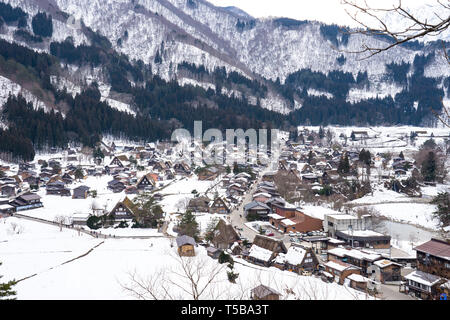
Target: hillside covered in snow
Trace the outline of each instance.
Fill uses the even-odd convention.
[[[161,131],[149,136],[165,138],[172,128],[181,126],[191,130],[194,120],[202,120],[212,127],[238,126],[245,128],[294,126],[299,124],[314,125],[396,125],[400,124],[434,126],[438,123],[432,111],[440,113],[449,100],[450,75],[440,42],[432,41],[399,46],[368,59],[352,52],[360,50],[363,45],[384,46],[390,41],[385,38],[346,33],[338,25],[328,25],[314,21],[301,21],[285,18],[254,18],[239,9],[217,7],[204,0],[94,0],[87,3],[81,0],[3,0],[0,4],[1,11],[0,40],[5,42],[0,61],[0,75],[9,88],[0,93],[4,100],[11,94],[21,93],[39,109],[57,111],[64,117],[70,112],[73,99],[94,82],[99,86],[100,101],[123,117],[147,118],[165,122]],[[125,127],[118,132],[106,132],[142,139],[142,134],[132,133]],[[33,60],[19,59],[24,56],[33,55],[46,60],[45,67]],[[32,69],[31,75],[17,76],[22,67]],[[16,120],[3,118],[4,127]]]

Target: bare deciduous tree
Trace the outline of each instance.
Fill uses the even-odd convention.
[[[432,17],[422,19],[403,6],[402,1],[400,0],[391,7],[379,8],[371,7],[366,0],[342,0],[342,4],[351,10],[345,9],[350,18],[363,28],[354,31],[346,30],[349,34],[355,33],[367,35],[371,36],[376,35],[388,36],[393,39],[392,43],[386,45],[381,47],[372,47],[364,44],[361,50],[355,53],[368,53],[367,58],[405,43],[422,38],[426,36],[437,36],[450,27],[450,5],[444,3],[440,0],[436,0],[437,4]],[[386,19],[387,15],[399,18],[406,23],[405,27],[397,29],[389,25]],[[450,62],[443,40],[444,53],[446,60]]]
[[[10,233],[15,234],[19,234],[23,233],[24,230],[23,226],[15,222],[11,222],[10,224],[10,228],[9,229]]]
[[[67,223],[67,219],[68,217],[61,215],[59,215],[54,217],[54,222],[58,224],[60,228],[60,231],[62,231],[62,226]]]
[[[184,212],[186,209],[189,203],[190,199],[188,197],[184,197],[184,198],[179,199],[175,205],[175,209],[176,208],[178,212]]]
[[[135,271],[128,273],[129,279],[129,284],[121,284],[123,289],[139,299],[148,300],[170,300],[191,299],[195,300],[206,299],[219,299],[224,298],[225,292],[220,290],[219,282],[228,282],[226,275],[224,276],[225,264],[220,264],[206,256],[182,257],[172,252],[168,254],[176,262],[170,266],[161,268],[147,277],[143,277]]]
[[[367,0],[342,0],[341,2],[346,8],[345,10],[351,19],[357,23],[361,28],[354,30],[344,30],[349,34],[361,34],[369,36],[387,36],[393,40],[385,45],[373,47],[364,43],[361,50],[351,52],[365,55],[360,59],[365,59],[403,44],[427,37],[434,37],[438,36],[448,29],[450,25],[450,2],[444,3],[446,0],[436,0],[436,4],[429,16],[425,18],[421,18],[406,8],[400,0],[390,7],[379,8],[375,8],[369,5]],[[450,110],[444,106],[443,111],[441,115],[431,108],[431,111],[440,122],[445,126],[450,128]],[[398,18],[405,23],[404,27],[397,28],[387,22],[386,16]],[[450,59],[445,42],[441,40],[443,55],[447,63],[450,65]]]

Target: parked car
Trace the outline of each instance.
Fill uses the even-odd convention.
[[[312,276],[312,273],[309,271],[303,270],[305,271],[302,271],[301,275],[306,276]]]
[[[272,233],[267,234],[267,236],[274,236],[274,233],[270,232]]]

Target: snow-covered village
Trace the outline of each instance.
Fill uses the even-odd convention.
[[[450,279],[450,3],[442,0],[279,0],[0,0],[0,302],[19,310],[15,303],[27,300],[119,300],[132,306],[93,307],[102,312],[135,310],[136,301],[145,301],[145,316],[161,305],[166,319],[254,315],[273,320],[290,313],[301,316],[311,301],[346,301],[353,316],[353,301],[369,304],[398,299],[419,306],[419,300],[449,300]],[[329,310],[336,317],[338,308],[313,307],[317,317]]]
[[[5,280],[15,280],[18,299],[153,299],[267,299],[401,299],[431,299],[449,290],[449,243],[445,241],[450,232],[448,216],[438,214],[441,207],[447,205],[450,186],[446,170],[449,166],[449,129],[403,127],[381,128],[299,127],[297,131],[280,133],[281,148],[263,166],[260,161],[250,161],[244,165],[195,165],[188,157],[200,157],[212,145],[194,141],[182,147],[182,143],[158,142],[141,145],[124,141],[102,141],[96,149],[71,148],[62,152],[38,154],[35,160],[14,165],[3,162],[1,184],[0,252]],[[189,272],[199,272],[198,284],[203,290],[191,291]],[[435,169],[428,169],[429,152],[434,153]],[[228,150],[215,145],[226,156]]]

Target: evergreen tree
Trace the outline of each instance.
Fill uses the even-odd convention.
[[[436,177],[436,168],[437,168],[435,152],[431,151],[428,154],[427,158],[423,161],[421,169],[421,173],[424,179],[424,181],[429,182],[435,181]]]
[[[14,281],[10,281],[6,283],[0,283],[0,300],[8,300],[15,299],[14,296],[16,295],[16,291],[13,290],[13,286],[17,283]],[[0,275],[0,280],[3,276]],[[0,261],[0,265],[2,264]]]
[[[431,203],[437,205],[437,211],[434,212],[434,216],[437,217],[444,227],[449,226],[450,224],[450,193],[446,192],[445,193],[441,192],[435,197]]]
[[[400,158],[404,160],[405,158],[403,152],[401,151],[399,155],[399,159]]]
[[[83,178],[84,177],[83,172],[81,168],[77,168],[74,174],[75,178],[79,180]]]
[[[164,213],[160,205],[157,204],[155,200],[149,193],[144,193],[137,196],[133,201],[133,205],[132,210],[135,216],[135,220],[140,227],[147,228],[155,228],[159,226]]]
[[[371,154],[369,150],[362,149],[359,154],[359,161],[363,163],[368,166],[370,165],[371,161]]]
[[[27,28],[28,24],[27,22],[27,18],[24,16],[23,16],[19,18],[18,23],[18,27],[19,29],[23,29]]]
[[[51,37],[53,33],[52,15],[48,15],[44,12],[39,12],[33,17],[32,22],[32,26],[34,34],[38,36],[47,37]]]
[[[308,154],[308,158],[307,160],[308,164],[311,164],[314,158],[314,156],[312,150],[310,150]]]
[[[325,132],[322,126],[320,126],[319,131],[319,138],[322,139],[325,137]]]
[[[349,159],[347,153],[346,153],[341,156],[338,166],[338,173],[343,174],[348,174],[350,171],[350,166]]]
[[[190,210],[187,210],[185,214],[184,213],[178,225],[178,233],[181,235],[187,235],[194,238],[197,242],[200,231],[198,223],[197,222],[195,217]]]
[[[98,148],[94,148],[93,155],[94,158],[99,158],[104,159],[105,156],[104,155],[100,147],[96,147]]]

